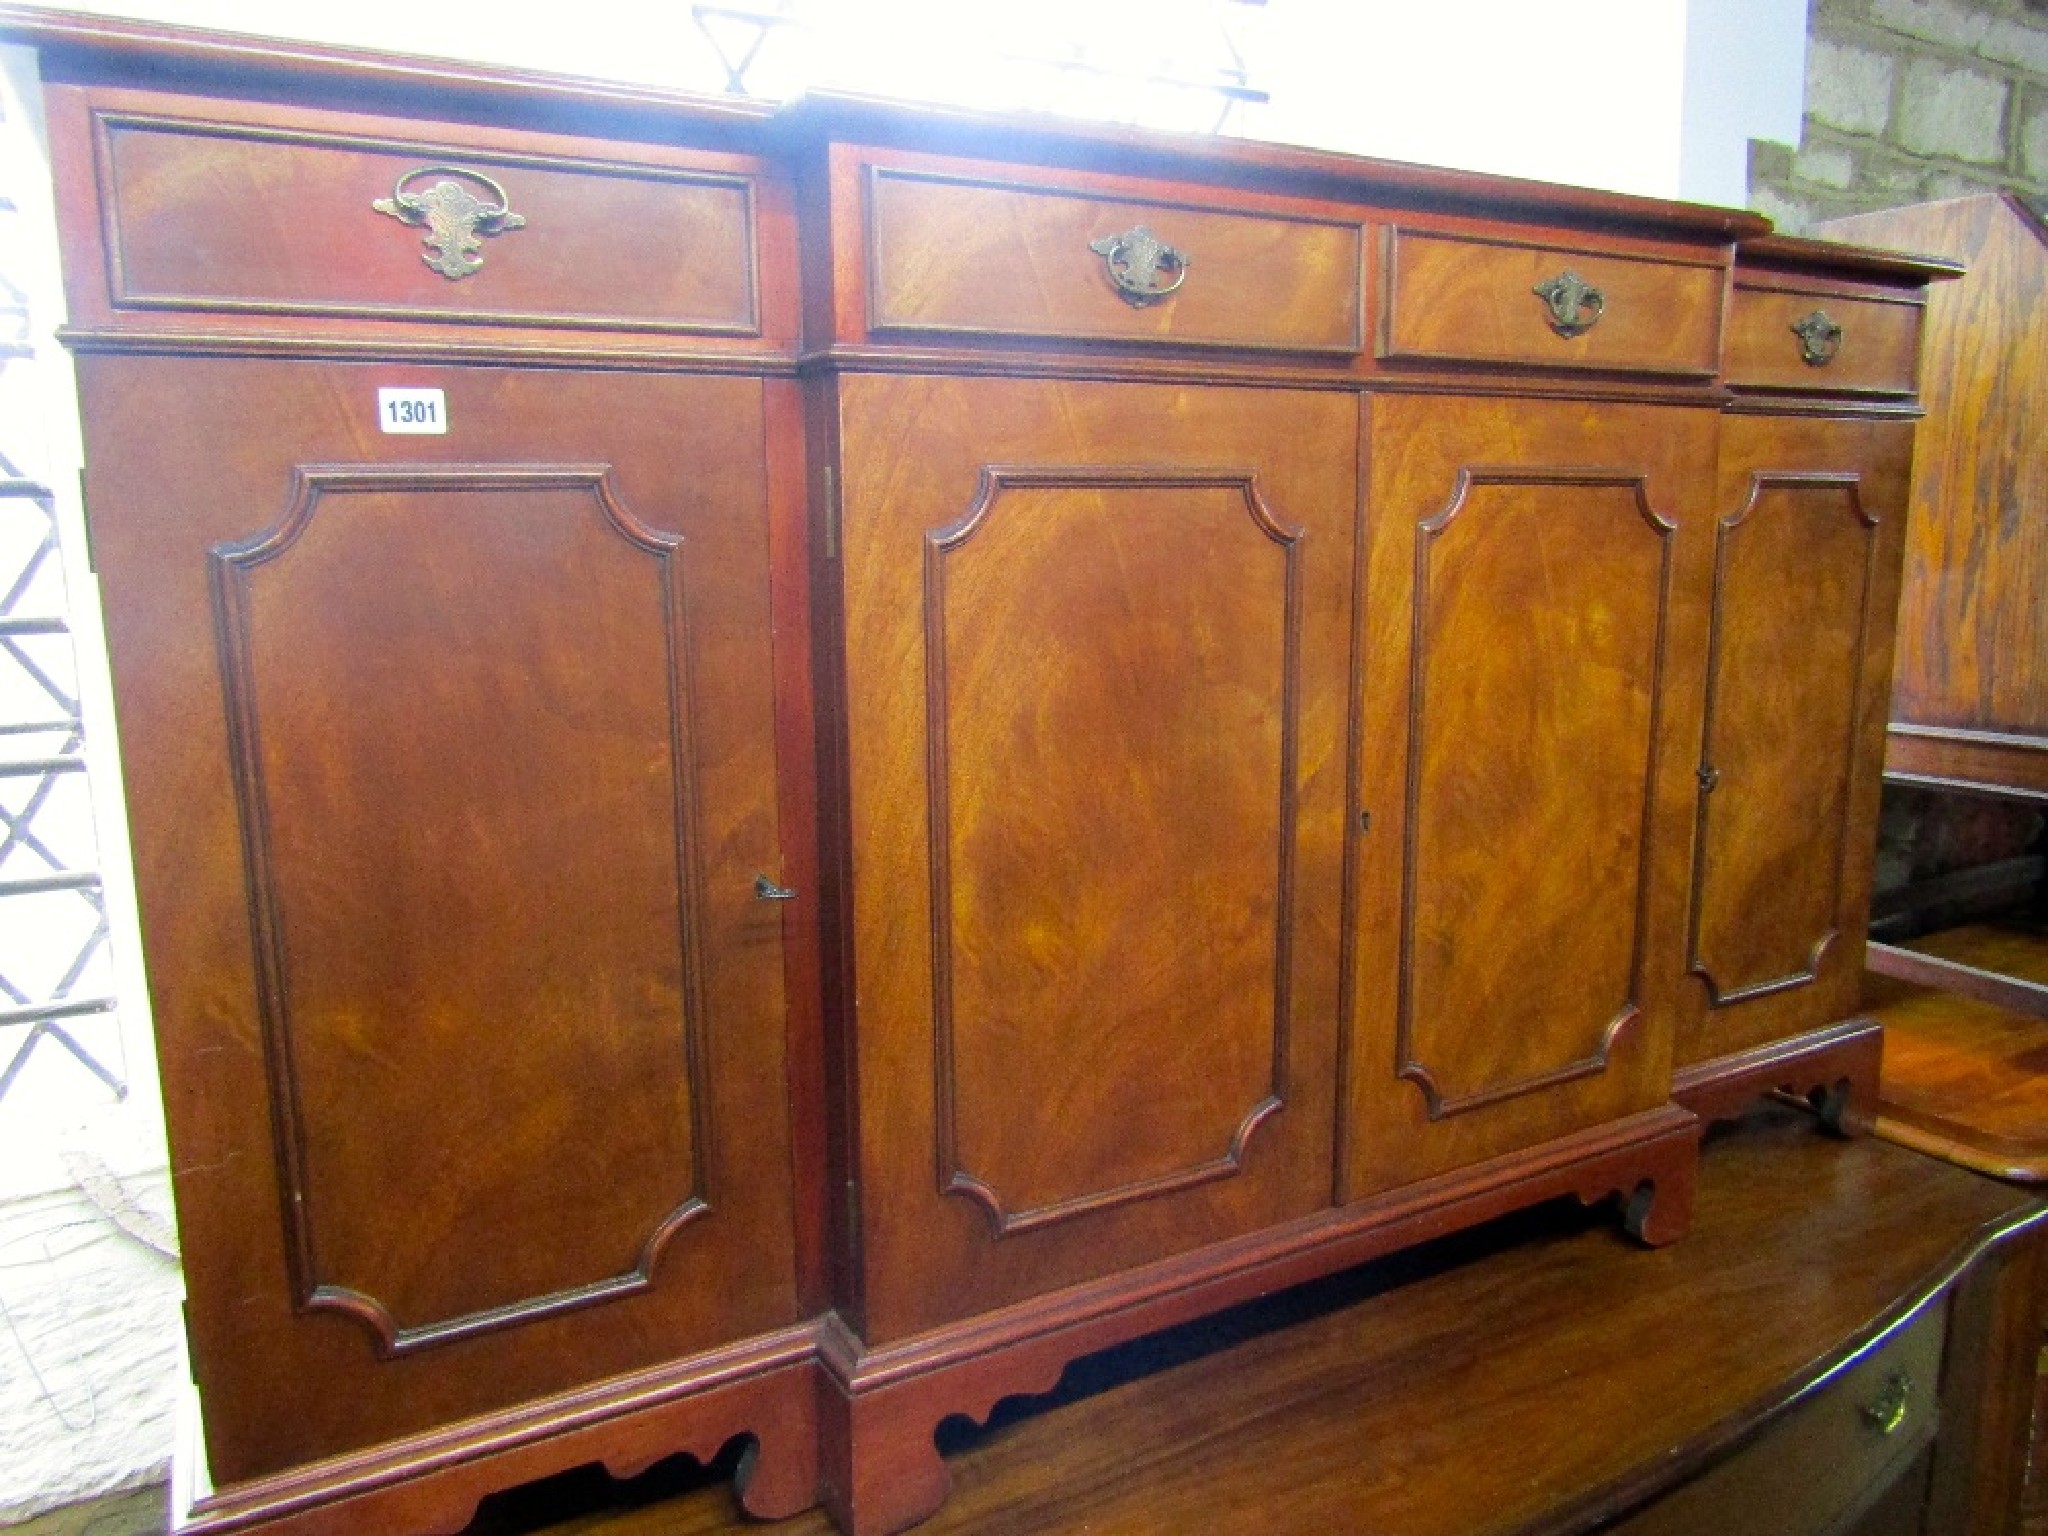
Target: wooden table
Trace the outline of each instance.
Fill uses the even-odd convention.
[[[2048,1181],[2048,1020],[2029,1008],[2002,1004],[1993,990],[1972,996],[1952,990],[1953,979],[1932,968],[1922,977],[1903,976],[1895,965],[1891,975],[1869,975],[1865,988],[1865,1006],[1885,1027],[1885,1051],[1876,1129],[1879,1135],[1987,1174],[2028,1184]],[[1921,938],[1897,952],[1975,974],[2039,986],[2048,983],[2048,933],[2027,925],[1978,923]]]
[[[1779,1533],[1784,1488],[1743,1478],[1861,1358],[1929,1303],[1951,1303],[1939,1436],[1914,1466],[1912,1487],[1870,1518],[1915,1520],[1855,1530],[2001,1531],[2019,1496],[2033,1352],[2041,1332],[2042,1212],[2025,1193],[1873,1139],[1836,1142],[1791,1111],[1767,1110],[1710,1138],[1691,1235],[1663,1251],[1642,1251],[1578,1210],[1549,1207],[1077,1363],[1054,1399],[999,1408],[993,1428],[952,1437],[953,1496],[924,1532],[1248,1536],[1374,1531],[1423,1536],[1594,1529],[1721,1462],[1739,1469],[1715,1498],[1719,1531]],[[787,1536],[826,1536],[823,1514],[743,1528],[721,1483],[659,1470],[636,1486],[575,1478],[487,1503],[476,1532],[688,1536],[747,1529]],[[1801,1466],[1799,1482],[1824,1478],[1826,1466]]]

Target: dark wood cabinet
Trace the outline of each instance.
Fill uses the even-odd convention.
[[[90,469],[191,1292],[207,1469],[183,1516],[193,1531],[454,1530],[482,1492],[594,1460],[622,1471],[751,1435],[741,1497],[759,1515],[824,1503],[857,1536],[903,1529],[946,1497],[939,1422],[1054,1383],[1072,1358],[1546,1199],[1610,1200],[1653,1246],[1685,1231],[1703,1123],[1768,1091],[1867,1088],[1876,1039],[1843,981],[1857,966],[1913,386],[1909,333],[1936,265],[1766,240],[1758,217],[1251,145],[812,100],[779,111],[13,12],[44,53]],[[1812,290],[1860,321],[1822,364],[1793,364]]]

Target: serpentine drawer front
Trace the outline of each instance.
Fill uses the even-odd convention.
[[[1611,1536],[1716,1536],[1731,1532],[1770,1531],[1775,1536],[1825,1536],[1881,1497],[1934,1439],[1947,1308],[1933,1304],[1737,1453],[1641,1515],[1612,1529]]]

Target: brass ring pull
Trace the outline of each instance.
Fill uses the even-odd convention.
[[[1604,312],[1604,295],[1571,270],[1567,270],[1537,286],[1531,291],[1545,302],[1549,327],[1562,338],[1573,339],[1590,330]]]
[[[1912,1394],[1912,1382],[1903,1371],[1892,1373],[1877,1397],[1862,1408],[1862,1417],[1882,1435],[1888,1436],[1896,1432],[1907,1420]]]
[[[1107,273],[1120,295],[1133,307],[1143,307],[1161,301],[1176,292],[1185,280],[1192,257],[1162,241],[1141,225],[1123,234],[1091,240],[1089,248],[1103,258]]]
[[[492,236],[525,226],[526,219],[509,209],[509,196],[501,185],[483,173],[455,167],[434,165],[407,172],[398,179],[391,197],[373,200],[372,208],[410,225],[427,227],[425,264],[452,281],[466,277],[482,268],[480,235]],[[464,177],[488,189],[496,203],[486,203],[456,181],[442,179],[424,192],[408,191],[408,185],[422,178],[438,174],[447,177]]]
[[[1802,359],[1808,366],[1821,367],[1831,362],[1838,354],[1844,335],[1843,327],[1821,311],[1817,309],[1789,327],[1800,341]]]

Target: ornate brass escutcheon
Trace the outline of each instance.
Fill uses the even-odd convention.
[[[1089,248],[1103,258],[1110,279],[1122,297],[1136,308],[1159,302],[1174,293],[1184,281],[1192,259],[1185,253],[1161,241],[1142,225],[1123,234],[1091,240]]]
[[[1802,360],[1809,366],[1820,367],[1832,361],[1839,351],[1844,334],[1843,327],[1817,308],[1810,314],[1791,325],[1790,329],[1800,340]]]
[[[446,166],[424,166],[400,176],[391,197],[373,201],[373,208],[406,224],[427,228],[422,243],[429,248],[423,259],[429,267],[451,280],[464,279],[482,268],[480,235],[495,235],[525,226],[526,218],[509,210],[509,198],[503,186],[482,173]],[[456,181],[442,179],[422,193],[407,190],[410,183],[434,175],[466,178],[490,190],[496,204],[486,203]]]
[[[1568,269],[1557,276],[1535,286],[1532,292],[1546,303],[1548,323],[1554,332],[1565,339],[1575,338],[1590,330],[1604,312],[1604,297],[1601,291]]]

